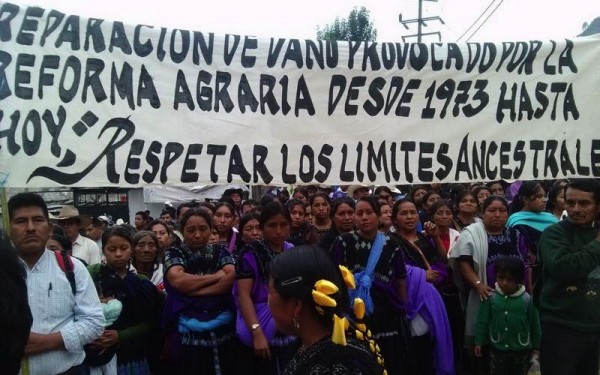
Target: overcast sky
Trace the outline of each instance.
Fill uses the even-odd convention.
[[[260,37],[280,37],[315,38],[317,26],[329,23],[337,16],[347,17],[353,6],[364,6],[369,9],[378,32],[378,41],[401,41],[402,36],[416,33],[416,24],[412,24],[411,30],[406,30],[398,21],[400,12],[405,20],[417,17],[417,0],[304,0],[300,1],[270,0],[241,1],[237,0],[215,0],[205,1],[171,0],[11,0],[18,4],[36,5],[57,9],[66,13],[122,21],[135,24],[139,23],[219,33],[230,33],[252,35]],[[600,0],[439,0],[438,2],[424,1],[424,17],[440,16],[446,22],[430,21],[424,32],[441,32],[443,40],[447,42],[456,41],[479,17],[478,21],[462,40],[466,40],[477,27],[482,26],[470,41],[492,41],[565,38],[574,36],[581,32],[583,22],[590,22],[600,15]]]

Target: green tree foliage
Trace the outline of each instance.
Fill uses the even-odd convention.
[[[332,40],[371,41],[375,41],[377,36],[377,31],[373,23],[370,19],[370,12],[364,7],[359,8],[354,7],[347,19],[337,17],[332,24],[325,25],[323,29],[317,28],[317,38],[321,40]]]
[[[583,27],[583,32],[577,36],[586,36],[594,34],[600,33],[600,17],[596,17],[590,24],[585,23]]]

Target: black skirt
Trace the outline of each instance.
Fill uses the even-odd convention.
[[[235,338],[235,322],[207,332],[183,334],[181,336],[182,344],[180,354],[180,358],[181,374],[186,375],[206,374],[207,375],[226,375],[235,374],[235,370],[234,366],[237,340]]]

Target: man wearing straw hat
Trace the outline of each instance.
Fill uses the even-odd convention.
[[[65,205],[61,209],[55,220],[63,229],[66,235],[73,245],[72,256],[82,260],[89,265],[97,264],[101,262],[101,252],[96,242],[80,234],[80,230],[91,224],[91,216],[80,214],[75,206]]]
[[[348,188],[347,192],[347,196],[352,198],[356,201],[358,201],[361,197],[370,195],[370,189],[368,185],[361,184],[359,185],[352,185]]]

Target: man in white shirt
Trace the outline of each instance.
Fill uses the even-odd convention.
[[[56,220],[63,229],[67,237],[71,242],[73,247],[72,252],[72,256],[82,260],[89,266],[91,265],[100,263],[102,254],[96,242],[80,234],[80,230],[88,226],[91,222],[91,218],[87,215],[80,215],[78,210],[74,206],[64,205],[56,218]]]
[[[95,242],[99,249],[102,249],[102,236],[105,230],[110,226],[110,220],[106,215],[102,215],[92,219],[90,224],[85,228],[87,238],[91,239]]]
[[[102,308],[93,282],[87,270],[80,261],[72,258],[75,290],[74,292],[65,272],[60,266],[54,253],[45,247],[49,238],[51,226],[49,222],[47,206],[42,197],[33,193],[21,193],[12,197],[8,203],[10,226],[10,237],[22,261],[26,264],[28,301],[33,318],[33,324],[25,350],[26,362],[30,375],[80,374],[82,363],[85,357],[83,346],[95,340],[102,334],[104,321]]]

